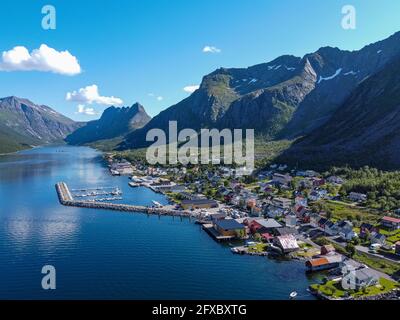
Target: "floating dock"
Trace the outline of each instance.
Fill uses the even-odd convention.
[[[155,208],[149,207],[124,204],[107,203],[96,201],[83,201],[75,200],[65,182],[60,182],[55,185],[60,203],[65,206],[85,208],[96,209],[102,209],[125,212],[147,213],[148,214],[163,215],[185,217],[193,217],[193,213],[188,211],[175,210],[164,208]]]

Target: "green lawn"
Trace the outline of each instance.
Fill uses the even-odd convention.
[[[263,243],[258,243],[253,245],[252,245],[248,247],[248,252],[251,253],[263,253],[267,251],[267,247],[269,246]]]
[[[350,295],[356,298],[363,297],[372,296],[388,292],[398,287],[398,283],[382,278],[379,279],[379,284],[375,286],[371,286],[362,290],[355,292],[349,292]],[[320,292],[330,297],[335,298],[340,298],[345,297],[347,291],[343,289],[340,281],[329,281],[324,284],[315,284],[311,286],[311,288]]]
[[[352,296],[357,297],[361,297],[372,296],[388,292],[398,287],[397,283],[384,278],[380,278],[379,280],[379,284],[375,286],[372,286],[367,288],[363,291],[356,292],[352,294]]]
[[[311,285],[311,288],[327,296],[334,298],[340,298],[345,297],[345,289],[344,291],[342,287],[340,282],[332,281],[328,281],[327,283],[323,284],[317,284]]]
[[[400,241],[400,230],[390,231],[381,228],[379,231],[382,234],[386,236],[386,241],[390,243],[390,244],[394,244],[399,241]]]

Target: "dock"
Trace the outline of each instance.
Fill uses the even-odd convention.
[[[164,208],[157,208],[142,206],[124,204],[108,203],[101,202],[97,201],[85,201],[75,200],[65,182],[58,182],[55,186],[59,201],[62,205],[72,207],[86,208],[91,209],[101,209],[117,211],[124,212],[136,213],[140,213],[171,216],[186,217],[190,218],[194,216],[192,212],[187,211],[175,210]]]

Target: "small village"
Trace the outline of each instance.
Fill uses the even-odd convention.
[[[354,192],[343,194],[340,190],[346,179],[340,176],[326,176],[312,170],[294,170],[285,165],[273,164],[266,169],[257,171],[250,175],[242,175],[246,168],[232,168],[224,166],[197,166],[174,168],[148,166],[142,163],[132,163],[122,159],[114,159],[112,155],[105,155],[112,175],[125,175],[130,177],[129,185],[133,188],[143,186],[166,196],[174,209],[190,211],[202,227],[214,240],[228,243],[233,254],[264,256],[274,259],[295,259],[304,261],[306,272],[322,274],[321,281],[310,286],[309,290],[321,299],[398,299],[400,295],[398,280],[400,279],[400,209],[389,212],[379,212],[370,210],[361,205],[368,199],[366,194]],[[158,202],[153,206],[162,207]]]

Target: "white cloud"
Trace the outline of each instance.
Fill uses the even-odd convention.
[[[39,49],[34,49],[30,54],[26,47],[22,46],[17,46],[8,51],[3,51],[0,63],[0,71],[32,71],[51,72],[70,76],[82,73],[81,72],[81,68],[76,57],[70,54],[69,51],[58,51],[43,44],[42,44]]]
[[[221,51],[222,50],[214,46],[205,46],[202,51],[204,52],[202,53],[220,53]]]
[[[159,101],[162,101],[164,98],[162,96],[158,96],[156,99]]]
[[[93,115],[97,115],[98,114],[94,109],[94,108],[84,106],[86,105],[79,104],[77,107],[77,114]]]
[[[111,106],[112,105],[119,105],[124,104],[122,100],[113,96],[110,97],[102,96],[99,93],[98,86],[94,84],[95,85],[87,86],[84,88],[80,88],[78,91],[68,92],[66,96],[66,100],[69,101],[77,102],[81,104],[91,104],[95,103],[95,104]]]
[[[190,94],[199,89],[200,86],[198,85],[190,85],[185,87],[184,86],[183,90],[188,93],[190,93]]]

